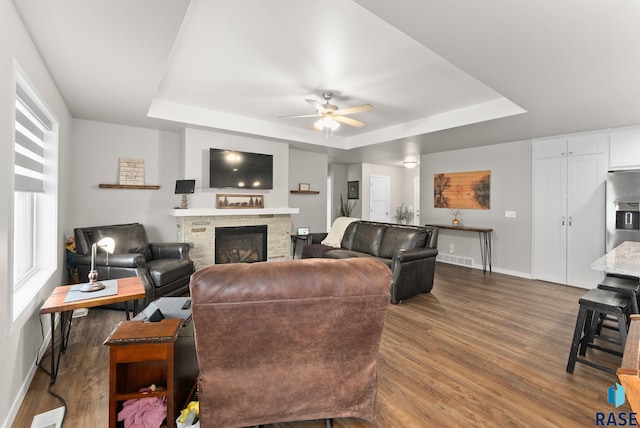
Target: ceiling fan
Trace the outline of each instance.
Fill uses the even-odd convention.
[[[365,123],[352,118],[346,117],[346,115],[364,112],[371,110],[374,108],[371,104],[365,104],[342,109],[335,105],[329,102],[333,96],[333,92],[327,91],[322,93],[325,104],[312,99],[304,100],[318,111],[314,114],[287,116],[281,116],[281,118],[292,118],[315,117],[320,117],[313,125],[310,129],[320,131],[325,130],[327,133],[327,138],[339,127],[341,123],[356,127],[363,127]]]

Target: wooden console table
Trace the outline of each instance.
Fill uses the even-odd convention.
[[[167,400],[167,414],[166,427],[174,428],[176,419],[182,406],[187,404],[198,376],[198,368],[192,324],[189,319],[167,318],[157,322],[146,322],[138,320],[121,322],[103,344],[110,346],[109,403],[109,428],[124,426],[117,423],[117,415],[126,400],[165,396]],[[153,392],[138,392],[142,388],[149,387],[152,383],[164,389]]]
[[[479,234],[480,248],[483,270],[486,274],[487,264],[489,267],[489,271],[492,272],[492,256],[491,237],[493,229],[491,228],[487,228],[464,226],[460,226],[436,224],[428,224],[425,226],[437,227],[441,229],[456,230],[472,232],[476,232]]]

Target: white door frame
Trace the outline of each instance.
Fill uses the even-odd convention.
[[[420,177],[414,177],[414,189],[413,202],[414,210],[413,225],[420,225]]]

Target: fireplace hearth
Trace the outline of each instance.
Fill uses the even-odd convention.
[[[255,226],[221,227],[215,227],[215,264],[238,263],[249,263],[263,261],[267,260],[267,225],[257,225]]]

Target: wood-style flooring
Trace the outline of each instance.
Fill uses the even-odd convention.
[[[566,366],[578,308],[578,300],[587,290],[493,273],[438,263],[433,293],[414,297],[397,305],[390,304],[381,345],[378,370],[378,415],[374,422],[352,419],[335,419],[334,427],[550,427],[594,427],[596,412],[630,412],[626,403],[617,409],[607,403],[607,389],[617,381],[615,376],[578,363],[573,374],[566,373]],[[101,344],[117,323],[123,319],[123,312],[93,308],[87,317],[74,320],[68,351],[62,358],[58,380],[52,389],[66,399],[68,406],[64,427],[106,427],[108,406],[108,348]],[[49,377],[38,370],[16,419],[13,427],[29,427],[34,415],[61,406],[47,391]],[[620,358],[590,350],[589,354],[615,369],[620,363]],[[324,426],[322,420],[279,424],[274,427],[319,428]]]

